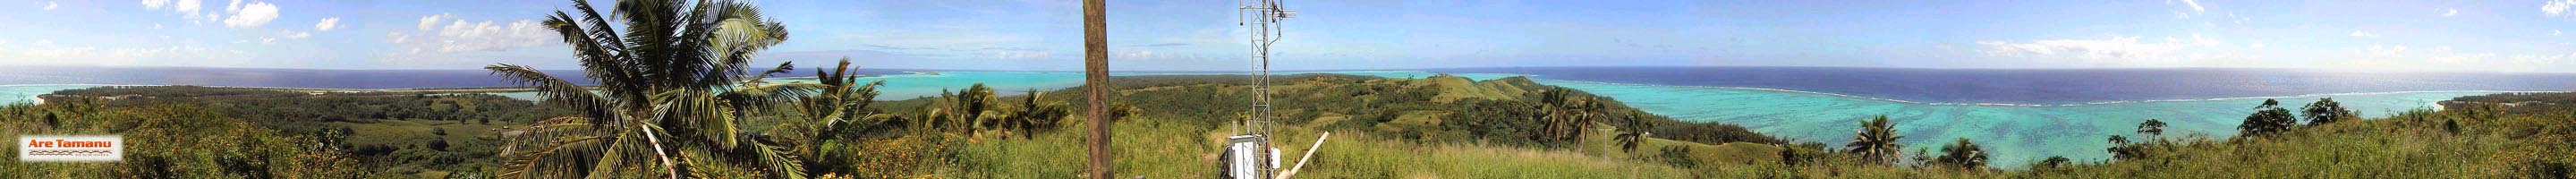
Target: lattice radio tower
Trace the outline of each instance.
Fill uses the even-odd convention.
[[[1229,152],[1234,154],[1228,158],[1228,178],[1269,178],[1278,173],[1278,149],[1271,146],[1271,127],[1273,120],[1271,91],[1272,77],[1270,70],[1270,48],[1273,43],[1278,41],[1281,35],[1280,20],[1296,16],[1296,11],[1283,9],[1279,0],[1238,0],[1238,24],[1248,28],[1249,53],[1252,100],[1250,116],[1232,127],[1236,135],[1229,138]]]

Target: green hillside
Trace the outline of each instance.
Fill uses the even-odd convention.
[[[1589,95],[1567,90],[1563,101],[1548,99],[1556,88],[1513,78],[1476,81],[1444,76],[1412,80],[1321,74],[1280,77],[1277,139],[1289,163],[1308,160],[1299,178],[2549,178],[2569,176],[2576,109],[2545,105],[2505,105],[2541,94],[2508,94],[2461,98],[2442,111],[2411,111],[2384,118],[2292,126],[2281,132],[2248,137],[2207,137],[2211,131],[2172,131],[2122,136],[2133,142],[2114,151],[2131,151],[2114,160],[2045,162],[2019,170],[1942,166],[1938,151],[1904,151],[1896,163],[1866,162],[1843,144],[1785,143],[1731,125],[1679,122],[1601,99],[1598,108],[1569,108]],[[65,92],[79,96],[140,96],[145,98],[66,98],[50,104],[0,106],[0,132],[24,134],[120,134],[137,143],[127,163],[0,163],[0,176],[17,178],[84,175],[245,177],[282,176],[392,178],[436,178],[497,175],[506,161],[500,149],[508,134],[524,129],[533,114],[561,114],[542,107],[485,107],[536,103],[482,95],[316,94],[267,93],[233,88],[177,87],[120,87]],[[944,109],[981,105],[991,115],[1032,113],[1024,94],[998,94],[966,100],[984,87],[938,97],[876,102],[867,108],[884,113],[855,133],[855,141],[838,145],[855,155],[830,155],[813,159],[851,162],[824,177],[1078,178],[1084,159],[1064,155],[1082,153],[1083,127],[1064,127],[1087,120],[1075,115],[1034,127],[1009,127],[996,120],[955,121]],[[1227,125],[1244,118],[1249,90],[1234,76],[1119,76],[1115,146],[1119,175],[1153,178],[1194,178],[1215,175],[1221,138],[1233,133]],[[791,120],[808,117],[798,108],[761,112],[743,123],[756,135],[785,135],[788,130],[811,128]],[[1552,130],[1560,111],[1594,115],[1577,136]],[[1039,93],[1036,103],[1065,105],[1057,109],[1080,109],[1070,89]],[[1632,151],[1620,146],[1633,121],[1647,124],[1648,136]],[[382,111],[296,109],[297,113],[265,111],[311,105],[374,106]],[[1309,159],[1299,157],[1325,132],[1332,134]],[[474,108],[474,115],[431,115],[401,111],[461,111]]]

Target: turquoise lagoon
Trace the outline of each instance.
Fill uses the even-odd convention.
[[[0,85],[0,104],[23,103],[41,103],[40,99],[34,98],[38,95],[49,94],[55,91],[105,86],[109,85],[73,84],[30,84],[28,85]]]
[[[1995,167],[2017,168],[2051,156],[2062,156],[2081,161],[2099,161],[2108,159],[2109,136],[2120,134],[2137,141],[2146,138],[2134,132],[2137,125],[2147,119],[2157,119],[2168,123],[2163,137],[2178,138],[2194,133],[2204,134],[2208,137],[2224,137],[2236,134],[2235,127],[2265,99],[2278,99],[2285,108],[2295,108],[2322,98],[2331,98],[2364,116],[2382,117],[2405,110],[2438,108],[2432,103],[2457,97],[2490,94],[2498,92],[2409,92],[2369,93],[2116,102],[2056,105],[1985,104],[1954,104],[1922,103],[1831,94],[1769,89],[1621,84],[1541,79],[1540,83],[1567,87],[1614,98],[1636,108],[1681,120],[1735,124],[1766,134],[1802,142],[1822,142],[1836,148],[1850,141],[1861,121],[1877,115],[1887,115],[1903,138],[1899,140],[1912,153],[1917,149],[1937,152],[1937,147],[1961,138],[1972,140],[1990,153]]]
[[[1775,89],[1606,83],[1535,78],[1538,83],[1568,87],[1607,96],[1646,111],[1686,121],[1738,124],[1759,132],[1798,141],[1821,142],[1837,147],[1849,141],[1860,121],[1876,115],[1888,115],[1905,138],[1899,141],[1911,149],[1936,150],[1938,146],[1963,137],[1977,142],[1993,154],[1995,166],[2014,168],[2054,155],[2085,161],[2108,160],[2106,137],[2120,134],[2136,140],[2144,138],[2133,132],[2137,124],[2147,119],[2158,119],[2170,123],[2164,137],[2177,138],[2197,133],[2212,137],[2232,136],[2243,117],[2264,99],[2279,99],[2285,107],[2293,108],[2324,98],[2332,98],[2365,116],[2380,117],[2408,110],[2437,108],[2432,103],[2457,97],[2498,93],[2503,91],[2443,91],[2325,94],[2288,96],[2127,101],[2048,105],[1927,103],[1836,94]],[[952,91],[979,82],[1007,91],[1060,89],[1080,85],[1080,74],[1067,72],[945,72],[936,74],[891,75],[861,78],[865,80],[887,80],[881,100],[909,99],[914,96],[933,96],[944,90]],[[1424,78],[1438,73],[1415,71],[1355,71],[1347,72],[1312,72],[1399,78]],[[1481,81],[1523,75],[1494,73],[1451,74]],[[1120,74],[1126,75],[1165,75],[1169,74]]]

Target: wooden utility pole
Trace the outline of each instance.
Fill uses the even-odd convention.
[[[1104,0],[1082,0],[1085,55],[1085,83],[1084,87],[1088,97],[1088,107],[1086,116],[1089,124],[1089,136],[1086,140],[1089,160],[1088,175],[1095,179],[1105,179],[1116,178],[1112,169],[1114,162],[1110,147],[1111,135],[1106,108],[1108,104],[1104,102],[1108,98],[1109,82],[1105,36]]]

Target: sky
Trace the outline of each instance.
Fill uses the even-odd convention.
[[[1284,4],[1300,14],[1284,21],[1285,37],[1274,48],[1274,70],[1323,70],[1579,66],[1806,66],[1923,68],[2289,68],[2384,71],[2576,72],[2576,38],[2563,33],[2576,27],[2576,0],[2440,1],[2203,1],[2181,0],[2020,2],[1988,1],[1482,1],[1290,0]],[[554,11],[571,9],[569,0],[355,0],[333,1],[203,0],[0,0],[0,66],[147,66],[350,69],[470,69],[503,62],[549,69],[577,69],[568,49],[536,22]],[[1077,70],[1081,68],[1080,10],[1076,1],[807,1],[761,0],[762,11],[788,26],[790,40],[761,54],[758,65],[791,61],[812,68],[846,57],[864,68],[999,70]],[[1113,70],[1226,71],[1248,69],[1246,38],[1232,1],[1110,1],[1107,8],[1111,62]]]

